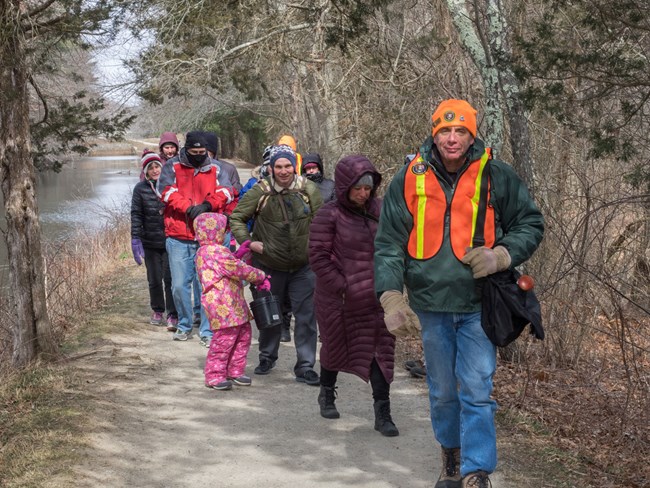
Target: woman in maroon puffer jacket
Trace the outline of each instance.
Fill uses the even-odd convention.
[[[340,418],[335,403],[337,375],[339,371],[354,374],[371,383],[373,393],[375,417],[375,429],[387,437],[400,434],[391,418],[389,394],[393,376],[395,338],[387,331],[383,318],[383,311],[374,291],[374,271],[373,267],[374,241],[382,202],[374,196],[382,178],[374,166],[364,155],[354,155],[343,158],[337,165],[335,171],[336,199],[324,205],[316,214],[310,228],[309,254],[311,267],[316,276],[315,305],[322,345],[320,354],[321,370],[321,387],[318,399],[322,416],[326,418]]]

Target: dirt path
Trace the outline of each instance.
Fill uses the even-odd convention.
[[[204,387],[202,373],[206,352],[195,337],[186,343],[172,341],[170,332],[147,324],[148,316],[144,269],[126,266],[119,278],[120,285],[110,306],[96,320],[113,331],[96,346],[96,353],[75,361],[74,365],[85,378],[95,406],[85,461],[75,468],[75,487],[194,487],[247,488],[374,487],[432,488],[439,471],[439,450],[433,439],[428,416],[428,403],[423,381],[410,378],[399,366],[392,388],[393,417],[400,431],[400,437],[386,439],[374,430],[370,387],[355,376],[340,374],[338,407],[342,418],[329,421],[320,417],[316,399],[318,388],[296,383],[292,371],[295,351],[292,343],[282,344],[277,367],[267,376],[252,375],[252,371],[257,362],[257,343],[252,344],[247,371],[253,377],[253,386],[215,392]],[[493,477],[493,488],[507,488],[498,474]]]

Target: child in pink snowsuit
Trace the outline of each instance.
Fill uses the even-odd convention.
[[[247,386],[251,384],[251,379],[245,375],[246,359],[250,347],[252,334],[250,322],[251,315],[243,293],[243,280],[258,285],[259,289],[271,288],[264,272],[245,263],[232,254],[228,248],[222,245],[227,225],[227,216],[216,213],[202,213],[194,221],[195,236],[200,246],[196,253],[196,266],[202,289],[201,303],[209,320],[214,334],[210,344],[205,367],[205,383],[207,387],[220,390],[230,390],[233,384]]]

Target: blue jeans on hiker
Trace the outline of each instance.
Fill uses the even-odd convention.
[[[431,422],[437,441],[445,448],[461,448],[461,463],[460,470],[462,476],[480,470],[492,473],[497,465],[496,436],[494,416],[497,406],[491,395],[493,387],[493,378],[496,368],[496,348],[482,330],[480,312],[471,313],[417,312],[422,328],[422,339],[426,365],[429,391]]]
[[[199,288],[195,263],[195,255],[198,248],[198,242],[181,240],[167,237],[166,244],[172,278],[172,292],[178,315],[178,321],[177,330],[188,333],[192,331],[194,311],[199,312],[201,316],[199,335],[211,339],[213,333],[210,327],[208,318],[200,306],[200,299],[193,307],[193,302],[200,296],[200,292],[196,293]]]

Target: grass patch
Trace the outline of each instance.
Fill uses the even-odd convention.
[[[72,372],[64,368],[37,364],[27,370],[16,372],[4,371],[0,393],[0,487],[28,487],[53,486],[50,482],[53,476],[69,476],[69,467],[77,462],[84,447],[84,428],[90,406],[88,399],[79,394],[79,378]]]

